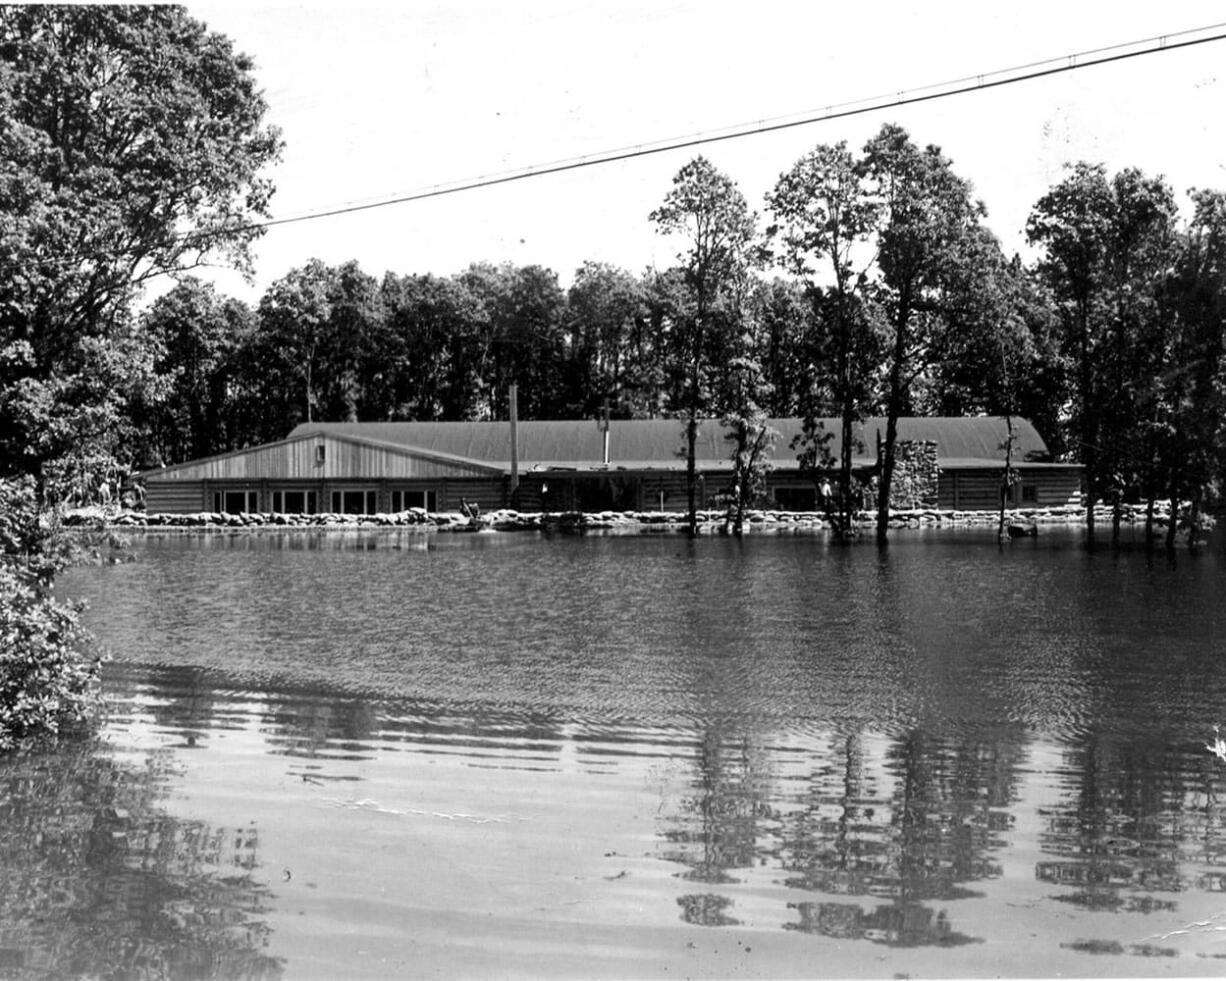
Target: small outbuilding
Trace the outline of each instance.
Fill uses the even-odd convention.
[[[152,512],[394,513],[416,507],[428,510],[458,510],[465,501],[487,510],[512,506],[522,511],[683,511],[686,507],[684,423],[676,419],[592,421],[446,422],[315,423],[299,425],[284,440],[143,472],[147,508]],[[1081,467],[1053,461],[1041,437],[1027,420],[1013,419],[1012,482],[1004,483],[1007,422],[1002,417],[914,418],[899,419],[899,467],[894,495],[898,506],[935,507],[947,510],[990,510],[998,507],[1003,493],[1012,506],[1055,507],[1075,502],[1080,492]],[[801,472],[794,443],[803,433],[802,419],[767,420],[778,435],[771,451],[765,506],[806,512],[818,509],[821,484],[835,474]],[[732,445],[718,420],[702,420],[696,449],[700,506],[713,505],[730,484]],[[878,465],[878,447],[886,428],[885,418],[869,418],[855,425],[853,464],[858,476],[869,482]],[[840,453],[839,421],[829,418],[820,424],[828,459],[838,461]]]

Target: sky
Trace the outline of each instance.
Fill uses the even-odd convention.
[[[281,161],[268,172],[277,187],[271,213],[282,218],[391,198],[458,181],[823,110],[830,106],[1226,22],[1226,5],[1219,1],[1083,3],[1036,0],[1019,4],[885,0],[870,4],[726,0],[409,2],[392,5],[188,4],[190,12],[255,60],[255,74],[286,144]],[[544,265],[567,286],[584,261],[606,262],[635,272],[672,265],[682,243],[658,234],[647,216],[661,203],[677,171],[699,152],[732,178],[757,212],[780,175],[817,144],[845,141],[856,151],[885,123],[898,123],[920,144],[938,144],[988,208],[988,222],[1007,253],[1029,255],[1023,228],[1032,205],[1078,159],[1165,176],[1182,201],[1189,187],[1226,187],[1226,41],[1216,41],[925,103],[915,104],[414,202],[271,228],[258,242],[252,281],[220,268],[203,272],[222,292],[255,303],[268,285],[315,257],[333,265],[353,259],[369,274],[456,274],[474,262]]]

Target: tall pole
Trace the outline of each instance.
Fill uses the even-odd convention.
[[[610,460],[609,419],[610,412],[608,399],[603,402],[602,414],[600,420],[600,426],[603,436],[603,465],[608,468]]]

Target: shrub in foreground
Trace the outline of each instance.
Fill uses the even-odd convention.
[[[69,551],[52,526],[41,520],[30,481],[0,481],[0,752],[7,751],[25,738],[59,732],[64,726],[86,720],[97,702],[101,658],[91,650],[88,636],[78,622],[77,609],[56,600],[50,591],[55,575],[68,560]]]

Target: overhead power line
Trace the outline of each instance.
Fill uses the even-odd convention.
[[[772,118],[692,135],[616,149],[443,184],[366,203],[354,203],[330,209],[251,223],[239,229],[267,228],[371,210],[632,159],[866,114],[889,108],[932,101],[1140,57],[1195,46],[1226,39],[1226,22],[1075,53],[1063,56],[829,106],[793,116]]]

